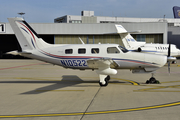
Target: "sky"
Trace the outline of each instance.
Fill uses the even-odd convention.
[[[23,16],[27,22],[32,23],[53,23],[55,18],[60,17],[66,15],[76,15],[80,16],[81,15],[81,11],[85,10],[88,11],[94,11],[95,16],[99,16],[120,17],[126,17],[147,18],[163,18],[165,14],[166,19],[167,18],[174,18],[173,13],[173,9],[172,11],[173,6],[180,6],[180,4],[179,0],[0,0],[0,22],[8,22],[7,18],[14,17],[20,17],[22,16],[17,14],[24,11],[25,15]]]

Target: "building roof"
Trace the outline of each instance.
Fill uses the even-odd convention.
[[[118,17],[114,16],[116,17],[102,16],[94,16],[94,12],[92,16],[92,14],[89,14],[89,16],[85,14],[85,15],[78,16],[76,15],[67,15],[60,17],[59,17],[55,19],[54,20],[55,23],[124,23],[141,22],[166,22],[172,26],[180,26],[180,19],[169,18],[165,18],[165,15],[164,18],[139,18],[123,17]],[[90,11],[88,12],[92,12],[94,11]],[[87,12],[89,11],[84,11]]]
[[[56,23],[30,23],[30,26],[39,34],[44,34],[51,35],[49,34],[56,35],[96,35],[108,33],[113,33],[117,32],[117,31],[115,27],[115,23],[108,24],[104,23],[98,24],[99,23],[91,24],[82,24],[64,23],[60,23],[62,24]],[[152,22],[148,23],[121,23],[122,26],[128,30],[126,31],[133,31],[142,30],[142,33],[136,33],[139,34],[156,34],[161,33],[159,34],[167,33],[167,23],[163,22]],[[0,34],[14,34],[14,33],[9,23],[5,23],[5,28],[6,28],[5,32],[0,32]]]

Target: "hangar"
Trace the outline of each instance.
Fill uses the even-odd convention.
[[[133,34],[134,38],[139,41],[145,41],[148,43],[169,43],[170,40],[172,44],[176,44],[179,49],[180,47],[179,41],[180,33],[180,19],[150,18],[136,18],[114,17],[94,16],[94,11],[82,11],[81,16],[67,15],[54,19],[54,23],[29,23],[36,32],[47,42],[53,44],[80,44],[79,36],[86,44],[109,43],[115,43],[119,44],[123,46],[122,42],[119,35],[112,35],[106,33],[112,33],[116,32],[115,24],[120,24],[125,27],[129,31],[142,30],[142,32]],[[12,30],[9,23],[0,23],[0,58],[11,58],[15,56],[4,55],[4,53],[15,50],[21,50],[13,31]]]

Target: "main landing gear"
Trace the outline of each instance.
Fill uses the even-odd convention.
[[[109,79],[110,81],[110,76],[108,75],[100,75],[100,78],[99,85],[103,87],[108,85]]]
[[[154,73],[152,73],[152,76],[149,80],[146,81],[146,84],[160,84],[160,82],[159,81],[154,78],[156,77],[152,77],[154,76]]]

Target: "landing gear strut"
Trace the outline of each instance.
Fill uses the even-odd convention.
[[[103,87],[108,85],[108,81],[110,80],[110,76],[109,75],[105,77],[102,83],[100,79],[99,84],[99,85]]]
[[[146,84],[160,84],[160,82],[159,81],[154,78],[156,77],[152,77],[154,76],[154,73],[152,73],[152,76],[149,80],[146,81]]]

